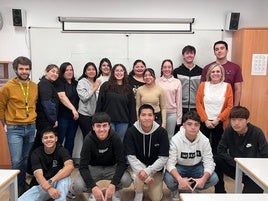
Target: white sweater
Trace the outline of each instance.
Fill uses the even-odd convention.
[[[173,169],[175,169],[176,164],[187,166],[192,166],[197,164],[201,162],[203,162],[204,168],[204,172],[208,172],[208,173],[212,174],[215,168],[215,165],[211,148],[208,138],[205,136],[199,131],[196,138],[193,142],[190,142],[185,136],[185,130],[182,126],[180,130],[180,131],[172,137],[170,142],[169,157],[167,164],[167,169],[169,172]]]

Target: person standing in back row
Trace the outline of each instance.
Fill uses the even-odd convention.
[[[192,110],[196,110],[196,94],[198,87],[200,83],[202,72],[202,68],[194,63],[194,59],[196,54],[196,48],[190,45],[186,45],[182,50],[182,57],[184,61],[183,62],[178,68],[174,69],[173,74],[174,78],[178,78],[181,82],[182,88],[182,114],[184,114],[188,111]],[[180,126],[179,124],[175,129],[175,133],[179,130]]]
[[[243,79],[241,69],[238,65],[234,63],[227,60],[228,46],[228,44],[224,41],[218,41],[214,43],[214,53],[216,57],[216,61],[209,64],[204,67],[202,74],[201,81],[206,81],[206,75],[209,67],[214,63],[216,63],[222,65],[224,69],[225,73],[225,78],[224,82],[230,83],[233,91],[234,105],[235,106],[239,105],[241,97],[242,91],[242,85]]]
[[[166,103],[166,112],[167,110],[166,119],[166,129],[168,133],[168,136],[169,140],[171,139],[174,134],[175,129],[176,125],[180,125],[181,124],[182,114],[182,89],[180,80],[174,78],[173,75],[173,63],[170,59],[166,59],[162,62],[161,69],[161,77],[157,79],[156,80],[156,84],[162,88],[164,90]]]
[[[153,106],[155,114],[155,120],[158,124],[164,128],[166,128],[166,103],[164,90],[159,86],[157,85],[156,84],[155,80],[156,78],[154,70],[150,68],[146,68],[143,74],[144,80],[146,84],[138,88],[136,95],[136,105],[137,115],[139,109],[141,105],[146,104]]]
[[[131,87],[129,87],[127,70],[123,64],[115,64],[112,69],[110,79],[101,86],[99,96],[97,101],[96,112],[106,112],[111,118],[111,127],[120,137],[122,142],[126,131],[128,127],[134,123],[136,119],[135,105],[135,97]]]
[[[64,147],[68,150],[70,155],[72,155],[74,144],[75,137],[78,126],[77,120],[79,116],[78,111],[77,112],[79,99],[76,89],[77,85],[77,81],[75,79],[74,74],[74,70],[72,64],[68,62],[61,63],[59,74],[59,78],[57,82],[56,87],[60,102],[59,102],[58,125],[57,131],[58,133],[58,143],[62,144],[64,141]]]
[[[25,57],[21,56],[14,60],[13,65],[13,69],[17,76],[17,77],[9,80],[6,84],[1,87],[0,92],[0,123],[2,123],[4,128],[7,133],[7,136],[11,160],[12,169],[18,169],[21,171],[18,177],[19,193],[20,195],[25,189],[25,179],[28,154],[33,144],[35,136],[35,124],[37,113],[35,112],[38,93],[37,85],[29,79],[30,73],[32,68],[32,64],[31,60]]]

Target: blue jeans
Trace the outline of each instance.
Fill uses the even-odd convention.
[[[62,144],[63,142],[64,141],[64,147],[68,150],[70,155],[72,156],[73,149],[74,145],[75,137],[78,126],[78,125],[77,121],[73,120],[72,118],[60,117],[58,119],[58,126],[57,130],[58,136],[58,143]],[[65,139],[65,142],[64,140]]]
[[[7,125],[7,136],[11,160],[12,169],[18,169],[22,172],[18,175],[18,185],[22,184],[25,180],[26,173],[27,163],[29,152],[32,147],[34,141],[35,135],[35,124],[30,124],[26,125]]]
[[[202,163],[199,163],[199,164],[192,166],[186,166],[178,165],[177,163],[176,168],[177,170],[181,176],[181,177],[194,178],[200,178],[203,176],[204,172],[204,168]],[[164,175],[164,181],[169,189],[170,191],[174,191],[178,189],[178,182],[167,170]],[[216,173],[214,171],[212,174],[205,184],[204,188],[202,189],[198,189],[201,190],[206,189],[217,184],[218,180],[218,177]]]
[[[169,140],[173,137],[175,132],[175,128],[177,124],[177,113],[167,113],[166,116],[167,114],[166,124],[166,128],[168,135]]]
[[[37,186],[34,186],[23,194],[18,198],[18,201],[46,201],[46,200],[50,199],[48,192],[44,191],[42,187],[39,185],[35,185]],[[60,192],[60,197],[54,200],[57,201],[66,201],[66,197],[68,193],[70,182],[70,177],[66,177],[54,183],[54,188],[58,189]]]
[[[128,128],[128,123],[115,122],[111,122],[111,124],[110,124],[112,129],[119,135],[122,142],[123,142],[124,137],[126,132]]]

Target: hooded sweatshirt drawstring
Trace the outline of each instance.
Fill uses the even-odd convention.
[[[145,136],[148,135],[150,136],[149,141],[149,145],[148,158],[150,157],[151,151],[151,147],[152,135],[151,135],[159,126],[160,125],[155,122],[153,122],[153,125],[151,130],[147,133],[142,130],[140,121],[136,121],[134,124],[134,125],[139,132],[143,134],[143,153],[145,157],[146,155],[146,147]]]

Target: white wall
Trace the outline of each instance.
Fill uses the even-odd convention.
[[[58,16],[81,17],[111,17],[164,18],[196,18],[192,29],[197,30],[224,29],[225,23],[225,17],[228,12],[240,12],[240,17],[239,28],[248,27],[268,27],[268,11],[267,13],[268,4],[267,0],[213,0],[205,0],[201,1],[195,0],[141,0],[78,0],[0,0],[0,12],[2,15],[4,23],[2,30],[0,30],[0,61],[13,61],[17,56],[22,55],[30,57],[28,29],[20,28],[15,28],[12,24],[12,15],[11,8],[25,9],[27,13],[27,27],[55,27],[60,28],[61,24],[58,20]],[[74,151],[74,157],[79,157],[82,138],[79,130],[76,140],[76,145]],[[223,37],[231,47],[231,40],[232,34],[229,32],[224,32]],[[208,44],[212,51],[212,44]],[[42,72],[44,69],[40,69]]]
[[[57,19],[58,16],[100,17],[123,17],[174,18],[193,17],[196,19],[192,29],[223,29],[225,25],[225,17],[227,12],[232,11],[236,11],[241,13],[240,20],[240,27],[261,27],[268,26],[268,14],[267,10],[268,4],[268,0],[259,0],[255,1],[251,0],[202,0],[204,1],[190,0],[185,1],[179,0],[136,0],[134,1],[128,0],[46,0],[0,0],[0,10],[5,24],[0,32],[0,61],[11,61],[19,55],[30,56],[29,45],[29,38],[27,33],[27,29],[15,29],[12,23],[12,18],[11,9],[16,8],[25,9],[27,13],[27,27],[61,27],[61,23]],[[231,42],[231,33],[225,33],[224,38],[227,42]]]

